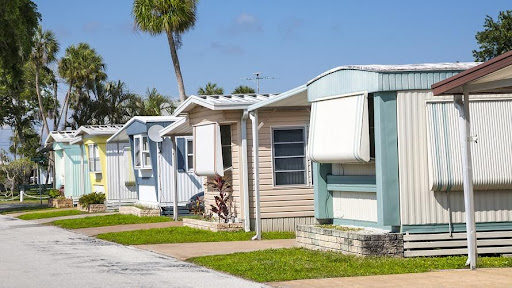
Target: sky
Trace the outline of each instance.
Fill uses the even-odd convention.
[[[199,87],[204,87],[208,81],[215,83],[229,93],[238,85],[246,85],[256,88],[256,82],[241,79],[253,76],[256,71],[274,79],[260,81],[260,93],[276,93],[283,92],[303,84],[325,71],[341,65],[372,64],[400,64],[469,61],[473,61],[472,50],[479,48],[475,39],[476,32],[483,30],[484,18],[488,15],[496,19],[500,10],[512,9],[509,1],[396,1],[280,0],[245,1],[241,0],[201,0],[197,8],[197,20],[194,28],[184,34],[182,38],[183,46],[178,52],[187,94],[196,94]],[[90,44],[105,61],[109,80],[125,82],[132,93],[144,94],[148,88],[156,88],[161,94],[178,98],[178,91],[168,45],[165,35],[152,36],[143,32],[135,31],[131,12],[133,0],[90,0],[86,1],[54,0],[34,0],[42,17],[43,28],[54,31],[60,43],[59,58],[64,55],[66,47],[83,42]],[[0,148],[4,148],[4,141],[7,131],[0,131]],[[60,98],[64,95],[68,85],[60,83],[59,88]]]

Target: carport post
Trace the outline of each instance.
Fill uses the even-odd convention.
[[[476,233],[475,216],[473,190],[472,160],[471,155],[471,148],[470,143],[472,139],[470,135],[470,123],[469,100],[469,94],[464,92],[464,101],[462,101],[462,95],[454,95],[454,103],[456,108],[459,112],[459,127],[461,146],[463,170],[463,180],[464,198],[466,217],[467,245],[468,251],[468,259],[465,265],[469,265],[471,270],[476,269],[477,253]]]
[[[171,139],[172,145],[172,159],[173,181],[173,193],[174,197],[173,202],[173,215],[174,221],[178,221],[178,191],[177,178],[177,148],[176,137],[172,135]]]

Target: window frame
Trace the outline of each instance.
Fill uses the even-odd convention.
[[[134,152],[133,156],[134,164],[134,168],[139,169],[148,169],[146,170],[152,169],[151,161],[150,144],[148,136],[146,135],[139,134],[134,136]],[[149,165],[145,165],[143,159],[144,161],[144,155],[148,154],[150,160]],[[139,165],[135,164],[137,163],[136,159],[137,155],[136,156],[137,150],[139,153]],[[147,144],[147,150],[143,150],[144,144],[144,140],[146,140]],[[136,146],[137,145],[136,140],[138,140],[138,151]]]
[[[274,126],[270,127],[271,139],[271,153],[272,179],[272,183],[274,188],[292,187],[310,187],[309,166],[309,161],[307,158],[307,145],[308,129],[307,125],[295,125],[291,126]],[[301,129],[303,133],[303,154],[302,156],[304,160],[304,170],[297,170],[276,171],[276,167],[275,162],[276,159],[295,158],[299,158],[299,156],[279,156],[275,157],[275,146],[276,142],[274,138],[274,131],[279,130],[296,130]],[[277,184],[276,181],[277,180],[276,173],[299,172],[304,171],[304,183],[300,184]],[[302,142],[282,142],[284,143],[277,142],[277,144],[297,144]]]
[[[193,162],[194,164],[193,158],[194,156],[193,151],[194,147],[194,143],[192,138],[186,137],[188,138],[184,138],[185,140],[185,171],[190,172],[194,172],[194,171]],[[190,153],[189,148],[189,142],[192,143],[192,153]],[[189,160],[190,158],[188,157],[192,157],[191,160],[190,162]],[[192,167],[190,167],[190,164],[192,164]]]
[[[220,142],[221,147],[221,151],[223,152],[223,148],[228,147],[229,147],[230,155],[229,154],[231,161],[230,166],[224,166],[225,157],[224,153],[222,153],[223,161],[223,169],[225,170],[232,169],[233,165],[233,156],[232,137],[232,125],[231,123],[227,123],[225,124],[219,124],[219,130],[221,138],[221,144]],[[228,144],[222,144],[222,126],[229,127],[230,143]]]
[[[102,173],[101,161],[100,156],[98,144],[88,144],[88,149],[89,155],[88,159],[89,163],[89,172],[92,173]]]

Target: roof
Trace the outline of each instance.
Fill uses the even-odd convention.
[[[160,131],[160,135],[161,137],[165,136],[176,135],[191,135],[193,132],[192,126],[190,124],[188,120],[188,117],[180,117],[180,119],[173,123],[169,125]]]
[[[86,134],[91,135],[111,135],[115,133],[124,126],[121,124],[114,124],[112,125],[85,125],[81,126],[78,130],[77,129],[74,135],[75,137],[77,136]]]
[[[72,130],[68,130],[70,131],[51,131],[49,135],[47,137],[44,146],[48,146],[50,144],[54,142],[61,143],[68,143],[76,138],[74,135],[76,131]]]
[[[277,96],[277,94],[234,94],[230,95],[192,95],[187,98],[183,103],[176,108],[173,115],[177,115],[188,112],[198,105],[202,106],[211,110],[234,110],[245,109],[251,105]]]
[[[382,73],[405,72],[416,72],[439,71],[459,71],[468,69],[473,67],[479,64],[479,62],[457,62],[453,63],[435,63],[413,64],[391,65],[352,65],[340,66],[327,71],[310,80],[307,84],[308,85],[317,80],[329,74],[342,70],[356,70],[373,72]]]
[[[460,94],[465,92],[472,93],[512,93],[512,50],[479,65],[439,82],[435,83],[431,86],[434,91],[434,96],[443,95]]]
[[[161,122],[176,121],[180,119],[178,117],[170,116],[136,116],[134,117],[133,117],[125,124],[114,134],[106,141],[109,142],[119,142],[128,141],[128,136],[126,132],[126,129],[135,122],[139,122],[145,124],[150,123]]]
[[[307,97],[307,85],[302,85],[292,89],[275,96],[251,105],[246,110],[250,111],[256,110],[265,107],[279,107],[302,106],[310,106]]]

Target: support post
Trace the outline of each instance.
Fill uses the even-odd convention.
[[[244,228],[245,232],[250,232],[250,214],[249,210],[250,205],[249,204],[250,200],[249,195],[248,161],[247,140],[247,119],[249,116],[248,110],[244,110],[243,114],[241,118],[241,127],[242,161],[242,176],[243,200],[244,222]]]
[[[178,198],[177,171],[177,155],[176,150],[177,152],[176,140],[176,136],[172,136],[171,140],[172,144],[172,152],[173,182],[173,198],[174,196],[173,203],[173,215],[174,221],[178,221],[178,204],[177,200]]]
[[[473,188],[472,163],[470,141],[470,124],[469,101],[469,97],[468,93],[464,93],[464,101],[462,101],[462,95],[454,95],[454,104],[459,113],[459,127],[463,169],[463,178],[464,182],[463,186],[464,192],[464,200],[466,216],[466,226],[468,253],[468,259],[465,265],[469,265],[470,269],[476,269],[477,254],[476,231],[475,216],[474,205]]]
[[[250,115],[252,127],[253,145],[253,162],[254,188],[253,190],[255,195],[255,199],[256,221],[255,220],[256,226],[256,234],[253,238],[253,240],[261,240],[261,233],[262,229],[261,224],[260,201],[259,182],[259,137],[258,128],[259,124],[258,115],[258,111],[256,110],[252,112],[251,111]]]

